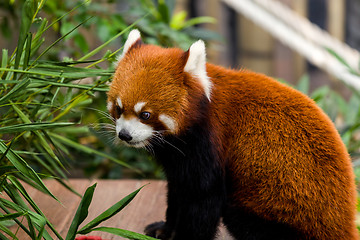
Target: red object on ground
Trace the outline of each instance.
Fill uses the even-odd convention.
[[[97,236],[79,236],[74,239],[76,240],[107,240],[105,239],[100,238],[102,237]]]

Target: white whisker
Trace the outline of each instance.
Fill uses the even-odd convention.
[[[102,115],[106,118],[112,121],[113,122],[117,121],[116,120],[116,119],[112,117],[109,113],[98,109],[88,107],[86,108],[92,110],[96,111]]]
[[[163,132],[165,132],[169,130],[165,130],[163,131],[153,131],[153,137],[152,139],[154,143],[159,145],[160,146],[166,144],[167,144],[172,147],[178,151],[183,155],[186,156],[180,149],[171,143],[169,141],[165,140],[164,136],[160,133]],[[184,140],[178,139],[182,141]]]

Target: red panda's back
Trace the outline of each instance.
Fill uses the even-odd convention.
[[[329,118],[318,108],[312,100],[297,91],[263,75],[245,71],[234,71],[207,64],[207,71],[209,76],[214,84],[211,97],[211,119],[224,145],[221,149],[226,157],[227,165],[232,177],[232,183],[238,191],[230,193],[230,198],[235,203],[269,220],[277,220],[283,222],[311,235],[317,239],[357,239],[354,215],[356,200],[354,179],[351,163],[345,147],[340,137]]]

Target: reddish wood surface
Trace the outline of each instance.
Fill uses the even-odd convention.
[[[97,182],[97,185],[92,202],[89,209],[89,213],[87,218],[81,226],[85,224],[127,195],[144,185],[146,185],[129,205],[115,216],[105,222],[99,226],[115,227],[142,233],[146,225],[155,221],[164,220],[166,205],[166,182],[153,180],[98,180],[72,179],[68,182],[73,188],[81,194],[85,192],[86,188]],[[28,187],[27,189],[30,195],[62,236],[65,237],[77,208],[81,199],[66,189],[57,182],[53,180],[46,180],[45,183],[52,193],[60,200],[61,204],[50,197],[32,188]],[[124,238],[101,232],[93,232],[88,235],[99,236],[105,239],[124,239]],[[232,239],[226,232],[221,226],[217,240],[228,240]],[[30,238],[19,230],[17,234],[18,238],[22,240],[26,240]],[[14,226],[11,231],[15,232],[17,230]],[[54,239],[57,238],[53,235]]]

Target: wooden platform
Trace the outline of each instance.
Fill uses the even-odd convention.
[[[164,219],[166,207],[166,182],[153,180],[98,180],[72,179],[68,183],[81,194],[85,193],[86,188],[97,182],[97,186],[94,195],[92,203],[91,203],[88,216],[84,223],[85,224],[97,216],[122,198],[144,185],[149,184],[142,189],[131,203],[119,213],[112,218],[103,223],[101,226],[111,227],[115,227],[142,233],[145,226],[150,223]],[[73,217],[80,201],[80,198],[66,189],[54,180],[47,180],[45,183],[52,193],[61,201],[62,205],[50,197],[32,188],[28,188],[29,193],[61,235],[65,237]],[[89,235],[102,237],[104,239],[125,239],[108,233],[96,232],[89,233]],[[227,234],[225,229],[221,226],[217,240],[228,240],[233,239]],[[30,238],[19,231],[17,235],[19,239],[25,240]],[[13,233],[17,229],[13,227]]]

